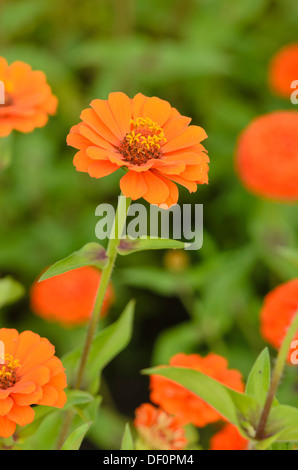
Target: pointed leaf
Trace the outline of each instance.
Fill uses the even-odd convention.
[[[284,405],[280,405],[272,408],[269,416],[268,421],[266,428],[266,435],[278,434],[276,441],[281,442],[298,442],[298,409],[290,406]]]
[[[134,450],[134,444],[133,439],[130,428],[129,424],[127,423],[125,427],[121,445],[121,450]]]
[[[249,375],[246,386],[246,394],[256,398],[261,405],[264,405],[270,385],[271,370],[270,363],[270,358],[268,348],[265,348],[261,353],[257,359]]]
[[[261,408],[255,399],[244,394],[232,390],[216,380],[196,370],[180,367],[158,367],[145,370],[143,373],[153,375],[160,375],[174,381],[196,394],[213,408],[226,419],[233,424],[238,427],[240,432],[244,437],[249,438],[256,424],[254,420],[258,418]]]
[[[87,244],[79,250],[73,253],[67,257],[57,262],[47,269],[42,275],[39,280],[39,282],[57,275],[62,274],[68,271],[79,268],[85,266],[93,266],[99,269],[103,269],[107,266],[108,262],[108,258],[104,249],[100,244],[93,242]]]
[[[92,390],[95,390],[96,386],[96,381],[98,378],[100,373],[107,364],[128,345],[131,338],[135,303],[134,301],[130,301],[117,321],[100,332],[95,336],[86,366],[85,382],[89,385],[95,381]],[[75,374],[82,354],[83,346],[81,346],[68,353],[62,360],[68,376],[68,383],[72,382]]]
[[[65,393],[67,393],[67,401],[64,407],[64,411],[65,410],[72,407],[86,404],[91,402],[95,399],[94,398],[91,394],[85,391],[77,390],[69,390]]]
[[[236,426],[238,423],[236,409],[228,392],[223,385],[211,378],[193,369],[173,367],[162,367],[158,368],[146,369],[143,373],[153,375],[160,375],[176,382],[196,394],[219,412],[223,416]]]
[[[147,250],[173,249],[184,249],[189,244],[177,240],[149,237],[143,237],[133,239],[129,237],[120,241],[120,244],[117,250],[119,254],[124,255],[128,255],[135,252]]]
[[[82,442],[92,423],[92,421],[89,422],[84,424],[79,427],[72,432],[68,437],[64,443],[61,450],[78,450],[81,446]]]

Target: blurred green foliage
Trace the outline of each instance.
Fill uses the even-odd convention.
[[[187,252],[191,263],[182,274],[165,268],[163,252],[138,253],[118,260],[119,269],[114,278],[117,300],[108,320],[115,319],[131,297],[137,299],[136,320],[133,339],[129,347],[106,368],[104,391],[106,407],[89,435],[94,444],[109,448],[120,447],[125,422],[115,409],[132,418],[135,407],[148,399],[148,378],[138,375],[141,368],[167,362],[170,356],[181,351],[204,353],[211,350],[227,357],[231,366],[241,369],[245,377],[264,344],[259,332],[259,311],[264,295],[277,284],[297,276],[297,267],[282,254],[280,248],[291,250],[297,246],[297,206],[261,200],[245,191],[234,172],[234,155],[238,135],[254,116],[276,109],[294,109],[293,104],[272,96],[267,83],[268,64],[275,51],[285,44],[297,40],[298,2],[294,0],[62,0],[1,0],[0,5],[0,32],[1,54],[9,61],[22,60],[45,72],[59,102],[58,112],[46,127],[27,135],[14,134],[11,140],[11,163],[0,173],[0,271],[2,276],[11,275],[28,289],[26,299],[1,311],[1,323],[6,326],[33,330],[49,338],[56,345],[59,356],[74,347],[83,336],[83,329],[67,331],[55,324],[47,324],[31,314],[28,293],[31,285],[43,269],[89,242],[95,241],[95,207],[102,202],[117,202],[119,173],[100,180],[76,172],[72,162],[74,150],[66,146],[65,140],[71,126],[78,122],[80,113],[95,98],[106,99],[109,92],[121,90],[131,96],[138,92],[166,99],[183,114],[191,116],[194,124],[204,126],[209,137],[206,143],[210,157],[210,184],[191,196],[181,188],[180,202],[204,203],[204,246],[199,252]],[[280,393],[285,403],[296,404],[297,374],[290,367]],[[103,424],[106,433],[99,432]]]

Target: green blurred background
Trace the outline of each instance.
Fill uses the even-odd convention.
[[[297,41],[298,21],[298,2],[294,0],[80,0],[1,0],[0,5],[0,54],[9,61],[22,60],[45,72],[59,102],[58,112],[46,127],[27,135],[14,134],[12,141],[12,162],[0,175],[0,275],[11,275],[25,286],[27,294],[16,304],[3,310],[1,320],[4,326],[33,330],[50,338],[60,356],[82,338],[84,329],[66,330],[55,324],[47,324],[30,312],[28,291],[42,269],[91,241],[95,241],[95,207],[102,202],[117,203],[119,173],[100,180],[92,179],[86,174],[76,172],[72,162],[75,150],[66,146],[65,140],[71,126],[79,121],[80,112],[95,98],[106,99],[110,91],[123,91],[132,97],[137,92],[166,99],[183,114],[192,117],[193,123],[206,129],[209,138],[205,143],[210,155],[210,183],[191,196],[182,188],[180,192],[180,203],[204,203],[204,246],[199,252],[187,252],[189,266],[182,272],[172,272],[162,252],[138,254],[120,259],[114,277],[117,299],[106,322],[114,320],[131,296],[137,299],[137,313],[133,339],[128,348],[106,368],[104,389],[105,403],[101,416],[89,438],[96,447],[117,448],[123,430],[121,414],[131,418],[136,407],[148,399],[148,378],[139,375],[139,370],[153,364],[166,363],[172,355],[179,352],[204,354],[211,350],[228,358],[230,365],[241,370],[245,377],[264,344],[259,332],[259,311],[264,295],[278,284],[297,276],[297,268],[280,254],[279,246],[291,248],[297,245],[297,207],[262,200],[246,192],[234,172],[234,157],[238,134],[255,116],[276,109],[295,109],[294,105],[273,96],[268,88],[268,64],[273,54],[283,45]],[[295,403],[298,383],[293,368],[289,368],[280,392],[288,404]],[[201,433],[201,439],[208,435],[208,429]]]

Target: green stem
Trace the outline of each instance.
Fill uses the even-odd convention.
[[[109,284],[117,255],[117,248],[119,244],[118,229],[122,230],[124,226],[130,202],[124,196],[120,196],[119,202],[112,230],[112,237],[110,238],[107,250],[107,255],[109,259],[109,264],[102,272],[101,279],[96,298],[91,318],[88,327],[86,339],[77,377],[75,384],[75,389],[79,389],[82,384],[84,370],[97,326],[107,288]]]
[[[123,196],[121,195],[119,199],[118,206],[110,238],[107,249],[107,255],[109,259],[107,267],[102,270],[101,278],[96,297],[91,317],[89,322],[83,350],[74,387],[74,389],[79,390],[82,385],[85,368],[97,327],[100,314],[105,296],[111,277],[117,255],[117,250],[120,240],[121,233],[125,224],[128,210],[131,201]],[[60,449],[65,441],[75,413],[71,410],[66,415],[57,444],[56,449]]]
[[[268,392],[267,398],[264,406],[256,433],[255,438],[256,440],[260,440],[264,439],[266,427],[271,408],[279,385],[281,380],[288,355],[293,339],[295,336],[298,329],[298,311],[297,311],[289,328],[286,335],[278,354],[277,359],[274,370],[272,375],[270,388]]]

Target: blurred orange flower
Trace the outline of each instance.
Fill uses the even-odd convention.
[[[282,97],[290,99],[290,97],[293,91],[291,87],[292,82],[298,79],[298,43],[294,43],[286,46],[281,49],[276,53],[271,62],[269,68],[269,83],[271,88],[273,92]]]
[[[29,64],[19,61],[14,62],[9,66],[4,58],[0,57],[0,80],[4,83],[5,97],[5,103],[0,105],[0,137],[8,136],[14,130],[20,131],[26,133],[33,131],[36,127],[42,127],[48,122],[48,115],[52,115],[56,112],[57,104],[57,98],[52,94],[50,86],[47,83],[45,74],[41,71],[33,71]]]
[[[265,298],[261,313],[261,331],[262,335],[266,341],[278,350],[280,347],[284,339],[288,329],[298,309],[298,279],[295,279],[280,285],[270,292]],[[296,336],[293,340],[298,340],[298,330]],[[289,353],[289,361],[290,363],[291,350]]]
[[[9,438],[15,431],[17,425],[24,426],[34,420],[35,411],[31,406],[36,404],[63,408],[66,401],[66,395],[63,390],[66,386],[66,377],[62,363],[55,355],[55,348],[48,340],[30,331],[25,331],[19,334],[15,329],[0,328],[0,341],[4,342],[5,356],[1,358],[0,373],[0,437]]]
[[[101,272],[97,269],[90,266],[86,266],[66,272],[60,275],[49,278],[40,282],[36,281],[33,285],[31,291],[31,308],[33,312],[47,320],[59,322],[66,326],[78,325],[87,323],[91,315],[96,297],[98,287],[101,277]],[[111,283],[107,290],[101,313],[101,318],[106,315],[114,297],[114,293]]]
[[[148,448],[154,450],[180,450],[186,448],[187,442],[185,435],[185,431],[176,417],[171,416],[164,411],[155,407],[148,403],[145,403],[136,409],[135,416],[134,425]]]
[[[298,168],[298,113],[295,111],[281,111],[272,113],[256,118],[244,131],[239,140],[237,151],[236,160],[237,170],[244,184],[249,190],[258,195],[280,200],[298,200],[298,186],[297,182]]]
[[[156,375],[150,377],[150,383],[151,393],[150,398],[152,402],[157,404],[163,409],[169,413],[175,415],[183,424],[187,424],[191,423],[199,427],[203,427],[208,424],[217,421],[221,419],[221,415],[196,395],[183,387],[168,379]],[[230,388],[240,392],[244,390],[241,373],[236,370],[229,370],[227,360],[222,357],[212,353],[208,354],[206,357],[202,357],[197,354],[188,355],[181,353],[174,356],[170,361],[170,366],[190,368],[201,372],[211,377],[224,384]]]
[[[238,430],[235,426],[231,424],[227,424],[218,432],[211,438],[210,443],[210,450],[246,450],[248,445],[249,441],[242,437]]]
[[[178,190],[175,182],[185,187],[191,192],[197,191],[197,184],[203,184],[208,182],[208,157],[206,151],[201,143],[207,136],[204,130],[197,126],[189,126],[191,119],[182,115],[166,101],[153,97],[149,98],[139,93],[132,99],[128,98],[124,93],[116,92],[110,94],[107,101],[97,99],[91,102],[91,108],[85,109],[81,114],[81,123],[72,127],[67,139],[68,144],[79,150],[74,159],[74,164],[79,172],[87,172],[92,177],[101,178],[114,172],[122,166],[127,171],[120,181],[121,190],[124,195],[134,200],[142,197],[150,203],[170,206],[178,202]]]

